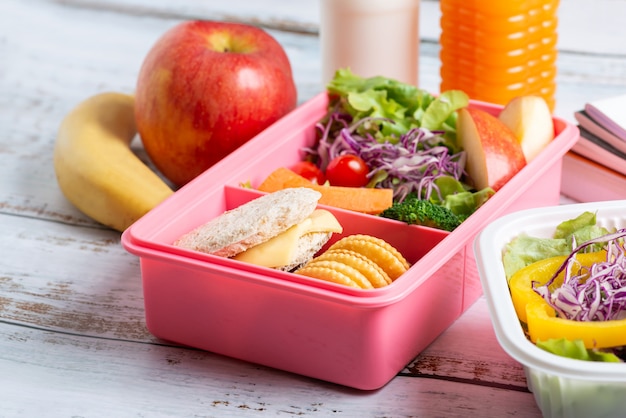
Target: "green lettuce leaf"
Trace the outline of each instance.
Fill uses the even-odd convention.
[[[451,150],[457,147],[455,135],[456,117],[456,110],[465,107],[469,104],[469,98],[466,93],[456,90],[447,91],[442,93],[437,97],[418,87],[380,76],[364,78],[354,74],[348,69],[339,69],[332,80],[328,83],[327,88],[331,100],[356,119],[371,117],[383,118],[389,120],[381,123],[380,139],[388,137],[393,134],[400,135],[413,128],[421,127],[431,130],[446,130],[446,139],[450,141]]]
[[[435,181],[443,200],[439,200],[437,195],[433,195],[431,201],[447,208],[462,219],[465,219],[472,214],[496,192],[492,188],[488,188],[473,192],[466,190],[464,184],[450,176],[446,176],[437,179]]]
[[[593,238],[607,234],[609,231],[605,228],[596,225],[596,214],[591,212],[584,212],[575,218],[564,221],[557,226],[551,238],[532,237],[525,234],[521,234],[513,239],[504,247],[502,259],[507,280],[520,269],[537,261],[556,256],[568,255],[572,250],[572,243],[575,242],[579,244]],[[597,248],[603,247],[600,243]]]
[[[526,234],[520,234],[508,243],[505,247],[502,259],[507,280],[508,280],[519,270],[533,263],[547,258],[569,254],[571,248],[567,240],[563,238],[558,239],[550,238],[541,238],[529,236]]]
[[[543,341],[539,340],[537,341],[536,345],[540,348],[551,353],[564,357],[586,361],[609,362],[621,362],[621,358],[610,352],[593,349],[589,349],[585,348],[584,343],[580,340],[571,341],[563,338],[559,339],[551,339]]]

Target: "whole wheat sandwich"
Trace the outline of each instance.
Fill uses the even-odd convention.
[[[192,250],[286,271],[291,271],[311,260],[315,255],[329,240],[333,233],[342,233],[342,227],[331,212],[317,207],[321,194],[312,188],[290,188],[267,194],[252,200],[217,217],[185,234],[175,241],[173,245]]]

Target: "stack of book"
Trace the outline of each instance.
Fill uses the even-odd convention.
[[[581,202],[614,200],[626,199],[626,94],[587,103],[582,110],[574,113],[580,132],[580,138],[570,152],[565,155],[563,162],[562,187],[562,194],[566,196]]]

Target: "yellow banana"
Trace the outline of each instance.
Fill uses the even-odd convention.
[[[65,197],[82,212],[93,219],[118,231],[123,231],[134,222],[173,193],[172,189],[154,172],[137,157],[130,148],[130,143],[136,134],[134,114],[134,96],[112,92],[98,94],[88,98],[71,111],[62,121],[54,148],[54,166],[58,184]]]

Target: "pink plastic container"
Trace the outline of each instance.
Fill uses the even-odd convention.
[[[343,236],[358,233],[370,234],[385,239],[401,251],[412,265],[409,271],[387,287],[373,290],[356,290],[292,274],[174,247],[170,244],[182,234],[220,214],[260,195],[257,191],[240,187],[243,182],[257,185],[276,168],[290,165],[302,159],[302,147],[312,145],[315,139],[314,125],[326,112],[327,96],[324,92],[297,109],[188,184],[125,231],[121,237],[125,250],[140,257],[147,327],[158,338],[311,377],[364,390],[378,389],[388,382],[471,305],[482,293],[472,248],[473,239],[490,221],[508,212],[532,207],[554,205],[559,201],[562,157],[574,144],[578,135],[577,129],[563,120],[555,119],[558,136],[547,148],[454,232],[450,233],[328,207],[344,226],[344,234],[334,236],[331,243]],[[476,101],[472,105],[496,114],[500,108]]]

